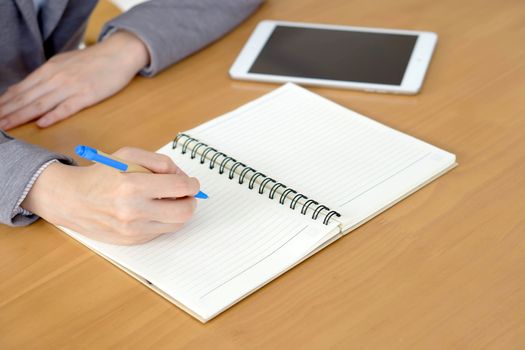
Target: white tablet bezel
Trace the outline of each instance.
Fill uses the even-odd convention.
[[[407,30],[359,27],[306,23],[266,20],[260,22],[257,26],[230,69],[229,73],[231,77],[235,79],[281,83],[292,82],[300,84],[364,90],[368,91],[413,94],[419,92],[432,56],[433,51],[437,41],[437,35],[431,32]],[[357,82],[319,79],[254,73],[249,72],[250,68],[274,30],[277,25],[310,28],[329,29],[381,33],[417,35],[417,40],[405,72],[401,85],[394,85],[376,84]]]

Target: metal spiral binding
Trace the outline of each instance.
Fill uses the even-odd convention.
[[[236,170],[242,168],[238,177],[238,183],[243,184],[249,173],[253,172],[248,182],[248,189],[253,190],[257,178],[263,179],[259,185],[258,193],[263,195],[266,188],[269,188],[268,198],[274,199],[276,193],[279,188],[285,189],[278,198],[281,205],[284,205],[287,199],[293,195],[289,204],[290,209],[294,210],[301,199],[305,200],[301,209],[301,214],[306,215],[310,206],[316,206],[313,210],[312,219],[317,220],[320,214],[324,211],[326,212],[323,224],[328,225],[332,217],[341,217],[339,213],[296,191],[256,170],[233,158],[184,133],[180,133],[174,139],[171,148],[175,150],[182,138],[186,138],[182,144],[181,154],[186,154],[191,144],[195,142],[195,146],[191,149],[190,158],[193,159],[197,158],[198,150],[203,147],[205,148],[200,157],[200,164],[204,164],[210,154],[212,154],[209,160],[209,169],[213,170],[217,164],[219,168],[219,174],[224,174],[227,163],[234,162],[228,173],[228,177],[231,181],[235,178]],[[223,159],[218,164],[218,160],[222,155]],[[272,186],[268,186],[271,182]]]

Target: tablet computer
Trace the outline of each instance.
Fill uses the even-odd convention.
[[[415,94],[420,90],[437,41],[437,35],[431,32],[407,30],[369,28],[266,20],[259,23],[229,71],[231,77],[237,79],[270,82],[292,82],[301,84],[365,90],[370,91]]]

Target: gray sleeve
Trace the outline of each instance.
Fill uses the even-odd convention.
[[[107,23],[100,34],[101,39],[116,30],[121,29],[131,32],[139,37],[146,45],[150,54],[150,65],[140,72],[144,75],[151,76],[156,74],[170,65],[182,59],[216,40],[231,30],[257,9],[262,0],[151,0],[134,7]]]
[[[19,200],[27,191],[28,184],[30,184],[33,177],[43,165],[54,159],[56,159],[66,164],[74,164],[74,161],[68,157],[48,151],[44,149],[15,139],[0,130],[0,224],[5,224],[13,226],[21,226],[29,224],[39,218],[35,215],[27,216],[16,211]]]

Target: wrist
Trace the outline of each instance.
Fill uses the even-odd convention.
[[[74,178],[71,172],[75,167],[69,166],[58,162],[50,164],[37,179],[20,206],[24,209],[44,218],[49,221],[55,222],[56,220],[53,209],[56,209],[57,200],[64,200],[63,191],[65,186],[67,186],[67,178]]]
[[[119,66],[123,65],[135,73],[148,66],[150,61],[149,52],[144,42],[135,35],[129,32],[122,30],[117,30],[104,40],[100,45],[108,50],[117,57],[115,61]]]

